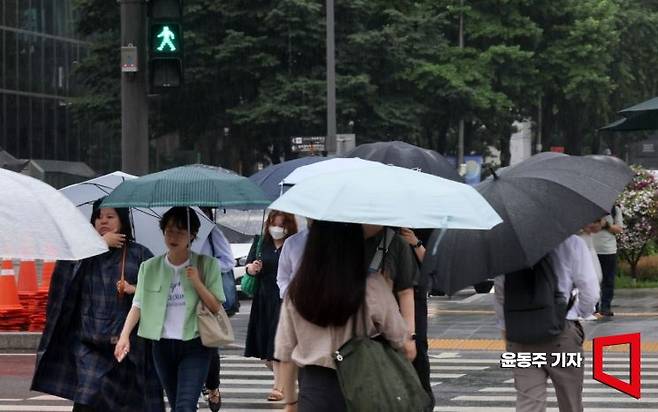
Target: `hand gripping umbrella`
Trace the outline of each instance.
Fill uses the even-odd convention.
[[[540,153],[512,167],[506,168],[478,185],[476,189],[489,203],[503,219],[503,223],[488,231],[449,231],[439,243],[440,234],[435,231],[430,239],[422,270],[424,274],[434,277],[435,287],[449,294],[494,276],[532,266],[569,236],[588,224],[608,213],[617,198],[632,177],[632,172],[623,162],[551,153]]]

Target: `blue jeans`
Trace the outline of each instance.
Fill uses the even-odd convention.
[[[212,354],[215,349],[206,347],[201,344],[200,337],[187,341],[168,339],[163,339],[153,342],[153,356],[155,367],[161,383],[167,395],[172,412],[196,412],[199,394],[207,376]]]
[[[225,302],[223,304],[225,311],[238,311],[237,300],[237,292],[233,270],[231,270],[226,272],[222,272],[222,281],[225,298]]]

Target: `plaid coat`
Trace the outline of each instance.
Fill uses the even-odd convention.
[[[118,323],[122,324],[132,299],[127,294],[119,304],[111,304],[117,301],[116,287],[112,287],[118,279],[117,265],[121,257],[121,250],[116,249],[78,262],[64,261],[57,262],[51,281],[47,310],[47,322],[38,347],[36,365],[31,389],[69,399],[82,404],[91,406],[98,410],[164,412],[163,393],[152,362],[150,342],[133,335],[131,339],[131,351],[126,359],[121,363],[116,362],[113,355],[114,345],[105,334],[109,324],[113,330]],[[136,283],[139,264],[153,255],[143,246],[130,242],[128,248],[125,267],[125,279],[132,284]],[[108,317],[119,318],[108,324]]]

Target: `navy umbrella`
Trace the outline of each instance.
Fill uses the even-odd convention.
[[[281,186],[278,184],[293,171],[299,167],[326,160],[328,159],[327,157],[309,156],[287,161],[269,166],[254,174],[249,177],[251,181],[261,187],[267,197],[274,202],[281,194]]]
[[[431,236],[423,265],[423,273],[433,277],[435,287],[449,294],[492,277],[532,266],[569,236],[576,233],[581,228],[608,213],[619,195],[633,176],[631,169],[618,159],[575,156],[546,152],[534,156],[514,166],[505,168],[475,187],[503,219],[503,223],[488,231],[475,231],[455,230],[442,233],[435,231]]]
[[[455,166],[439,153],[435,151],[417,146],[401,141],[387,141],[359,145],[346,154],[344,157],[357,157],[363,159],[374,161],[405,168],[412,169],[462,183],[463,180],[456,171]]]

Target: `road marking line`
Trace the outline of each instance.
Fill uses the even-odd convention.
[[[515,412],[515,408],[511,407],[493,407],[479,406],[475,407],[455,406],[436,406],[433,411],[436,412]],[[587,407],[586,412],[609,412],[632,411],[637,411],[637,409],[632,407],[628,408],[593,408]],[[547,408],[546,412],[560,412],[558,408]],[[226,411],[222,410],[222,412],[232,412],[230,411]]]
[[[489,387],[478,390],[478,392],[484,392],[488,393],[503,392],[515,393],[517,390],[513,387]],[[610,393],[619,394],[620,392],[613,388],[602,388],[598,387],[594,388],[585,386],[583,392],[586,393]],[[642,388],[642,394],[651,393],[658,393],[658,388]],[[547,390],[552,393],[556,392],[554,387],[548,387]]]
[[[516,396],[500,395],[463,395],[450,399],[453,401],[488,402],[496,401],[501,402],[516,402]],[[637,399],[630,397],[621,397],[613,399],[615,403],[632,403],[636,404],[640,403],[649,403],[654,404],[658,403],[658,398],[647,398]],[[609,397],[603,397],[591,396],[593,397],[583,396],[583,403],[603,402],[610,403],[612,399]],[[547,402],[557,402],[557,398],[554,396],[547,396]]]
[[[465,374],[450,374],[434,373],[430,373],[430,379],[434,378],[435,379],[456,379],[465,376]]]
[[[27,399],[27,400],[32,401],[67,401],[67,399],[52,395],[43,395],[39,396],[33,397]]]
[[[642,385],[657,384],[658,384],[658,379],[642,379],[641,381]],[[584,384],[588,384],[599,383],[600,385],[600,382],[593,379],[584,379]],[[514,379],[508,379],[504,381],[502,382],[504,383],[514,383]]]

